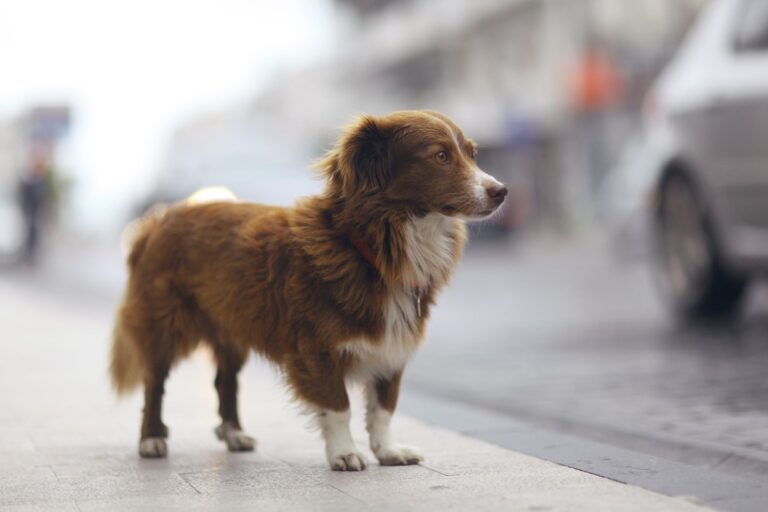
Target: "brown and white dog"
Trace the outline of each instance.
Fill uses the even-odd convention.
[[[212,348],[218,368],[215,380],[222,422],[215,432],[231,451],[253,450],[256,441],[241,430],[237,407],[237,375],[252,349],[279,366],[293,392],[315,416],[325,442],[327,458],[332,470],[364,470],[367,461],[352,441],[347,383],[354,380],[365,385],[370,448],[382,465],[415,464],[424,459],[416,449],[396,444],[390,434],[390,419],[396,405],[403,369],[421,342],[432,305],[459,261],[466,238],[464,220],[487,217],[503,203],[507,190],[501,183],[481,171],[475,163],[476,146],[447,116],[431,111],[403,111],[380,117],[364,116],[345,130],[337,144],[316,166],[328,182],[322,195],[301,199],[293,209],[230,201],[178,204],[142,219],[128,258],[130,275],[124,300],[117,316],[110,371],[118,394],[144,384],[145,396],[139,453],[143,457],[165,457],[168,431],[160,418],[164,383],[171,368],[203,341]]]

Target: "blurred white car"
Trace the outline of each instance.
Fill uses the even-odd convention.
[[[151,195],[141,207],[142,211],[156,202],[174,202],[185,198],[202,188],[211,187],[223,187],[229,189],[239,198],[245,200],[283,206],[292,205],[297,198],[318,193],[322,188],[322,183],[318,175],[308,168],[313,156],[305,148],[290,142],[288,137],[277,136],[261,123],[236,115],[212,122],[200,122],[180,131],[169,149],[163,171]]]
[[[672,310],[682,317],[693,318],[722,314],[735,311],[751,278],[768,269],[768,0],[717,0],[712,3],[698,20],[673,60],[655,85],[647,101],[645,131],[639,151],[642,163],[630,169],[634,173],[625,208],[643,213],[656,243],[659,281]]]

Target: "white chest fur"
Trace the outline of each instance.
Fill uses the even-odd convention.
[[[452,242],[449,233],[452,220],[438,214],[432,214],[420,219],[412,220],[405,229],[407,262],[403,271],[403,280],[413,286],[401,284],[391,287],[383,314],[385,326],[384,334],[380,340],[355,339],[342,344],[341,349],[355,357],[355,362],[350,377],[354,380],[370,378],[372,376],[388,376],[402,369],[415,352],[421,340],[419,333],[419,318],[412,286],[427,288],[437,280],[443,280],[450,270],[454,260]]]
[[[403,278],[423,288],[429,287],[436,280],[443,280],[450,271],[454,261],[454,243],[450,235],[453,219],[439,214],[434,213],[421,218],[413,220],[405,226],[406,251],[408,264],[403,270]]]

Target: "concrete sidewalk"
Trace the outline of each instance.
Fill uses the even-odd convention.
[[[168,383],[165,419],[171,430],[168,460],[142,460],[135,454],[141,404],[138,395],[118,403],[109,390],[106,369],[112,304],[81,302],[41,292],[13,280],[0,282],[0,511],[191,510],[397,510],[646,511],[685,511],[706,510],[685,499],[668,497],[498,447],[399,415],[393,427],[401,442],[421,446],[428,460],[421,466],[383,468],[374,464],[363,473],[336,473],[327,468],[319,435],[306,429],[306,420],[297,411],[271,368],[251,361],[241,377],[241,405],[244,427],[260,441],[256,453],[229,454],[211,432],[217,421],[212,367],[203,351],[177,369]],[[354,430],[360,448],[368,446],[362,423],[362,409],[358,399],[353,409]]]

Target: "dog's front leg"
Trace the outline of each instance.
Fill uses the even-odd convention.
[[[350,418],[350,412],[348,408],[342,411],[324,410],[318,413],[318,420],[325,443],[327,459],[331,469],[339,471],[359,471],[366,468],[366,460],[363,454],[356,449],[349,426]]]
[[[417,464],[423,461],[424,457],[417,448],[397,444],[393,441],[390,431],[390,422],[396,406],[399,393],[399,389],[402,372],[398,372],[390,378],[377,378],[366,385],[366,395],[367,405],[366,424],[369,435],[371,449],[382,465],[404,465]]]
[[[299,399],[307,403],[315,415],[315,419],[324,439],[327,459],[331,469],[339,471],[359,471],[365,469],[367,461],[365,457],[355,446],[350,429],[350,406],[343,373],[339,366],[326,358],[318,357],[313,361],[313,365],[300,364],[292,368],[288,373],[289,381]]]

